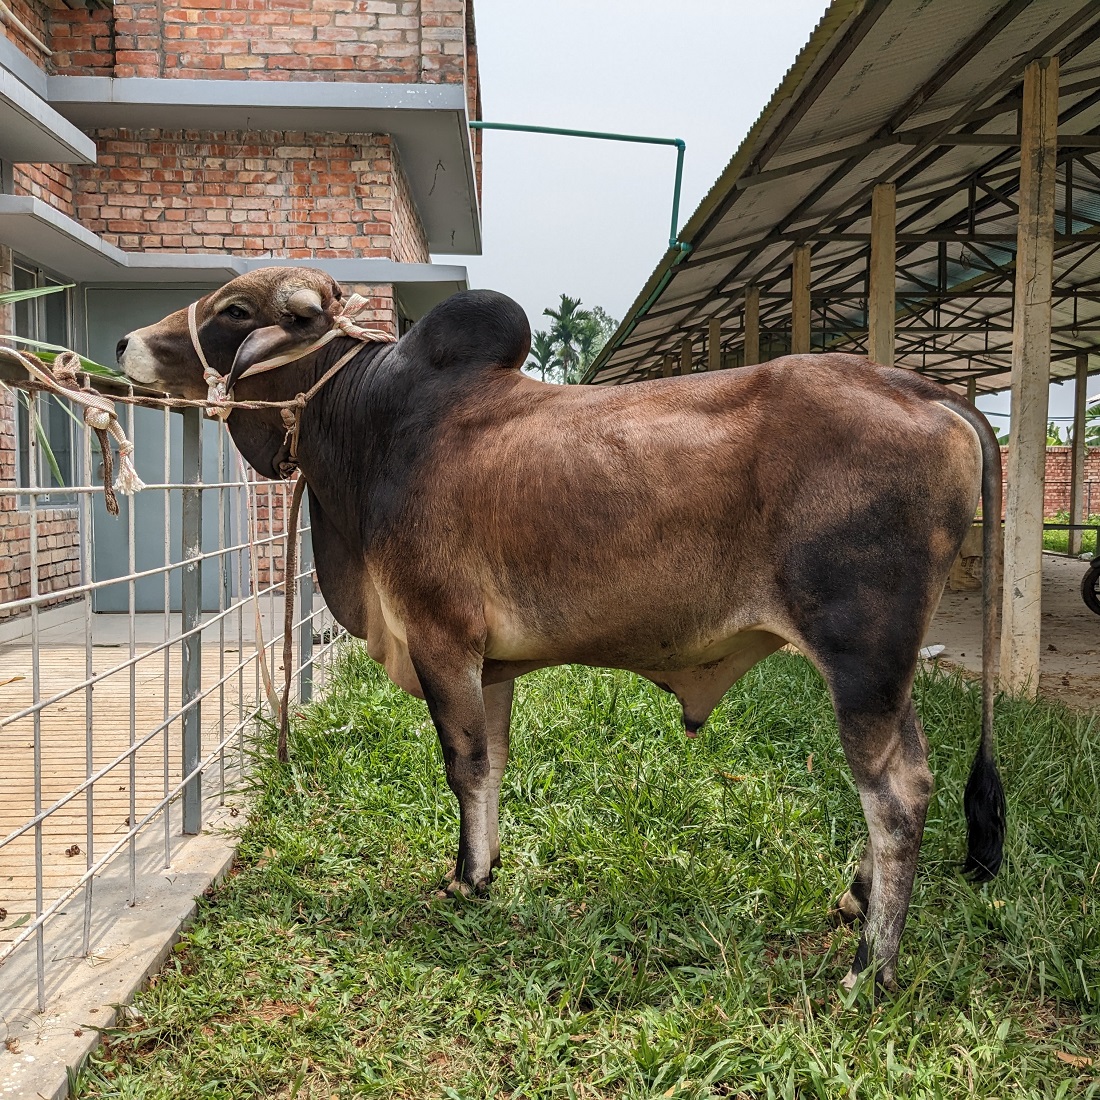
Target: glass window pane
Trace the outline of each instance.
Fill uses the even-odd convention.
[[[53,458],[52,464],[40,437],[37,485],[41,487],[57,487],[58,479],[54,472],[55,463],[63,486],[73,484],[73,423],[65,408],[54,398],[44,394],[37,403],[41,430]],[[15,335],[42,340],[64,346],[69,346],[70,291],[65,291],[18,303],[14,307]],[[20,486],[28,486],[30,482],[28,465],[31,422],[25,391],[17,391],[17,479]],[[40,271],[15,265],[13,284],[16,290],[32,289],[37,286],[58,285],[58,281],[45,276]],[[71,500],[71,495],[53,493],[38,498],[41,504],[56,504]]]
[[[69,346],[69,315],[70,291],[64,290],[46,296],[40,300],[44,315],[44,333],[41,338],[48,342],[67,347]],[[43,280],[43,285],[50,286],[60,285],[57,280],[47,278]]]
[[[37,331],[35,299],[29,299],[14,304],[14,313],[15,335],[30,338],[37,338]],[[37,285],[36,276],[34,272],[16,265],[13,274],[13,290],[20,291],[34,289]]]

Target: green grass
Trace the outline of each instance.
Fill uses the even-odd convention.
[[[1065,530],[1044,530],[1043,539],[1043,546],[1045,550],[1056,552],[1064,554],[1068,552],[1068,544],[1069,532]],[[1082,535],[1082,545],[1081,552],[1095,555],[1097,551],[1095,531],[1084,531]],[[1060,512],[1049,518],[1053,521],[1065,523],[1069,523],[1069,512]],[[1091,515],[1085,522],[1092,524],[1100,524],[1100,515]]]
[[[392,687],[358,649],[347,655],[327,698],[309,707],[293,731],[291,766],[274,764],[269,741],[261,744],[254,805],[237,872],[203,904],[199,918],[163,973],[78,1079],[84,1098],[617,1097],[1059,1097],[1100,1095],[1100,953],[1095,882],[1100,871],[1100,722],[1053,706],[1006,700],[997,717],[1010,812],[1007,864],[995,883],[975,890],[957,875],[965,839],[960,796],[975,743],[979,697],[971,683],[937,672],[923,675],[917,693],[938,776],[899,970],[902,992],[879,1002],[838,987],[856,946],[856,933],[832,928],[827,914],[851,873],[863,839],[859,804],[839,748],[829,701],[817,673],[799,657],[777,653],[733,689],[697,741],[686,740],[672,699],[627,674],[574,668],[551,670],[520,681],[503,808],[504,867],[488,900],[448,902],[431,897],[457,844],[457,815],[425,708]]]

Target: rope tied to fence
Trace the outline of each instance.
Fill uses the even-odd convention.
[[[20,363],[32,378],[48,391],[67,398],[83,408],[83,421],[95,432],[99,442],[103,459],[104,498],[108,512],[116,517],[120,512],[116,492],[131,496],[145,487],[138,475],[133,460],[134,445],[128,438],[118,418],[113,400],[92,390],[88,384],[81,386],[76,374],[83,373],[81,359],[76,353],[69,351],[58,353],[51,367],[36,355],[11,348],[0,348],[0,355]],[[113,479],[113,462],[110,442],[112,438],[117,445],[119,453],[119,470],[117,479]]]

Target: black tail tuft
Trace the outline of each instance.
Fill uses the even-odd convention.
[[[1005,798],[1001,780],[993,755],[982,745],[974,760],[964,795],[964,805],[968,826],[968,851],[963,873],[978,883],[988,881],[996,875],[1002,861],[1005,830]]]

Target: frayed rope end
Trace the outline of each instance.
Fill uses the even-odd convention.
[[[131,442],[127,441],[120,446],[120,466],[119,473],[114,485],[115,491],[131,497],[145,488],[145,484],[137,473],[131,457],[134,448]]]

